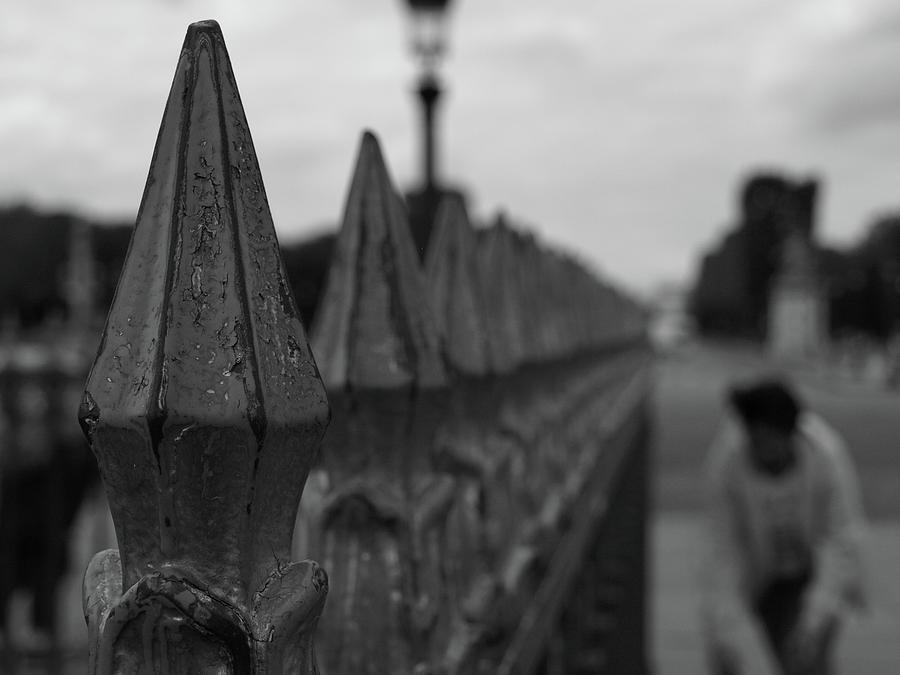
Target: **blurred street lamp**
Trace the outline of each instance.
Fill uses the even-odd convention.
[[[414,54],[420,62],[421,70],[418,86],[418,92],[423,114],[423,187],[426,192],[434,192],[438,188],[435,173],[436,157],[435,134],[435,112],[442,90],[437,74],[437,67],[446,49],[447,18],[450,0],[407,0],[410,15],[411,45]]]
[[[437,177],[437,145],[435,123],[438,103],[443,91],[438,74],[439,64],[446,52],[448,25],[448,17],[451,0],[405,0],[409,21],[411,50],[419,64],[418,84],[416,89],[422,112],[422,174],[421,185],[407,194],[412,232],[417,249],[423,258],[439,202],[448,189],[441,185]]]
[[[411,28],[411,44],[413,52],[422,62],[424,72],[433,72],[436,68],[438,60],[443,56],[446,47],[447,17],[450,0],[406,0],[410,10]]]

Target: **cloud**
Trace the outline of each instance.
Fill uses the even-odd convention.
[[[568,0],[557,4],[458,1],[450,23],[450,52],[443,72],[448,91],[439,116],[441,174],[471,191],[476,216],[486,218],[500,205],[531,224],[547,239],[592,257],[615,277],[640,285],[667,277],[688,277],[697,251],[715,238],[719,226],[734,216],[733,196],[750,166],[770,166],[825,175],[824,219],[828,233],[847,236],[860,226],[868,208],[878,209],[896,193],[890,170],[900,152],[900,98],[889,80],[899,57],[900,17],[887,0],[685,0],[681,2]],[[136,211],[185,28],[190,21],[213,17],[223,26],[280,237],[289,240],[340,214],[361,129],[379,132],[393,175],[404,188],[418,175],[419,118],[414,96],[415,66],[409,57],[400,0],[323,3],[310,0],[273,0],[262,10],[239,0],[65,2],[10,0],[0,24],[0,155],[0,199],[26,196],[45,204],[69,204],[98,215],[130,215]]]
[[[843,12],[833,12],[831,21],[821,22],[814,28],[807,23],[805,39],[795,40],[790,49],[792,58],[776,73],[771,76],[769,83],[773,99],[785,109],[793,111],[797,127],[808,133],[849,135],[866,132],[870,127],[883,125],[900,126],[900,90],[896,88],[895,76],[900,64],[900,7],[896,3],[872,0],[862,0],[852,3],[831,1],[832,6],[842,8]]]

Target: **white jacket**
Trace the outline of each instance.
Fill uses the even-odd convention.
[[[798,462],[785,474],[775,477],[763,475],[752,467],[746,448],[747,439],[742,424],[730,417],[714,439],[706,463],[707,501],[707,547],[702,573],[703,599],[702,608],[707,640],[740,654],[746,673],[779,673],[763,632],[751,611],[754,596],[771,580],[798,573],[811,561],[815,573],[802,610],[801,621],[810,625],[841,615],[847,608],[864,604],[860,556],[863,520],[856,474],[845,447],[838,434],[817,415],[803,412],[798,422]]]

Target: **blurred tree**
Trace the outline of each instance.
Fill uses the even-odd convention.
[[[282,254],[287,272],[303,323],[308,330],[311,325],[325,282],[326,275],[329,267],[335,238],[335,231],[318,235],[304,241],[282,246]]]
[[[780,260],[783,243],[792,228],[814,239],[816,181],[793,183],[772,173],[750,178],[741,194],[741,216],[736,226],[722,239],[721,243],[702,258],[689,306],[702,334],[758,339],[762,338],[771,282]],[[813,244],[819,266],[828,286],[830,334],[836,338],[861,334],[883,342],[900,332],[900,214],[888,214],[875,220],[860,243],[842,251]]]
[[[39,326],[55,315],[65,318],[67,309],[62,287],[68,251],[70,231],[79,216],[67,213],[42,213],[28,206],[18,205],[0,209],[0,230],[4,235],[4,244],[0,249],[0,316],[15,317],[25,329]],[[282,246],[283,256],[294,294],[304,323],[309,326],[321,292],[330,259],[334,238],[334,233],[323,233],[302,241]],[[112,300],[130,240],[132,224],[123,222],[95,223],[91,224],[91,244],[96,264],[98,295],[97,306],[104,314]]]
[[[858,257],[866,278],[870,300],[875,320],[871,328],[874,336],[882,340],[887,340],[900,330],[900,215],[891,215],[880,218],[873,223],[859,249]]]
[[[39,214],[27,207],[19,206],[0,212],[0,229],[3,233],[4,244],[0,249],[0,305],[4,314],[13,315],[26,325],[41,323],[51,315],[63,311],[57,275],[65,259],[67,240],[66,235],[70,220],[68,216],[60,214],[47,215]]]
[[[815,217],[814,211],[818,185],[814,180],[796,183],[775,174],[755,175],[747,181],[740,195],[740,217],[734,229],[726,234],[720,245],[706,254],[700,267],[697,282],[691,294],[690,308],[702,333],[760,340],[765,336],[769,293],[772,279],[780,264],[783,243],[791,232],[798,231],[807,239],[813,236]]]

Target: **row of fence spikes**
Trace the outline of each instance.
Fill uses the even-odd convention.
[[[542,247],[532,235],[513,229],[501,214],[491,228],[474,230],[460,195],[448,195],[439,207],[423,270],[414,248],[404,205],[392,181],[374,134],[364,133],[320,308],[311,332],[314,355],[329,389],[433,388],[446,383],[445,369],[472,376],[508,373],[527,363],[538,363],[634,339],[642,333],[643,321],[639,306],[569,257]]]
[[[292,362],[310,362],[293,303],[285,300],[283,267],[273,254],[275,238],[256,159],[221,35],[216,47],[183,52],[166,110],[129,258],[141,258],[126,265],[88,391],[99,411],[121,404],[150,418],[204,419],[214,396],[224,410],[244,411],[251,425],[284,414],[298,384],[263,345],[288,344]],[[517,232],[500,217],[492,228],[474,231],[459,197],[441,206],[424,272],[413,247],[404,204],[395,189],[374,134],[364,133],[324,294],[311,340],[317,363],[328,388],[433,388],[446,384],[445,361],[455,370],[474,375],[509,372],[524,363],[553,359],[609,341],[632,329],[636,312],[623,298],[570,259],[540,247],[534,237]],[[180,386],[171,386],[156,369],[172,362],[181,370]],[[208,381],[211,373],[229,373],[249,369],[241,380]],[[209,344],[212,369],[194,352]],[[272,333],[273,327],[288,323],[296,337]],[[143,322],[131,321],[144,308]],[[232,267],[242,279],[228,279]]]
[[[495,351],[506,348],[506,358],[516,365],[546,361],[610,345],[622,343],[639,337],[643,325],[641,313],[636,303],[596,277],[570,257],[541,246],[534,236],[509,226],[502,215],[492,227],[484,231],[483,237],[488,240],[482,270],[487,278],[484,282],[488,295],[496,304],[488,316],[507,323],[504,330],[490,332],[492,338],[498,334],[507,336]],[[492,287],[491,274],[496,284],[506,280],[506,288],[499,293]]]

